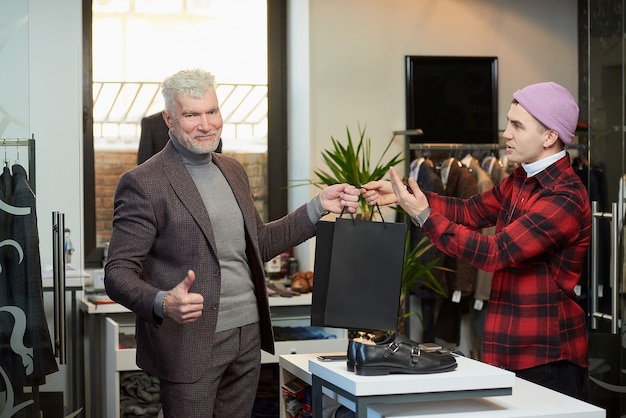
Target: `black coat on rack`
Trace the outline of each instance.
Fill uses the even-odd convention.
[[[454,272],[446,272],[446,290],[449,297],[442,304],[436,323],[436,336],[445,341],[458,345],[460,341],[461,325],[461,318],[468,310],[468,301],[467,297],[473,294],[476,282],[477,269],[464,260],[460,260],[454,257],[446,256],[444,266],[452,270]],[[462,198],[468,198],[478,193],[476,180],[469,171],[455,157],[449,160],[449,170],[446,176],[444,195]],[[457,302],[454,292],[460,292],[462,297]],[[441,171],[446,169],[445,164]],[[445,177],[442,172],[442,179]]]
[[[2,248],[2,264],[7,273],[0,287],[0,306],[4,307],[8,306],[19,308],[26,316],[26,325],[12,320],[9,327],[2,327],[1,337],[2,341],[9,340],[18,327],[24,327],[24,349],[33,350],[28,356],[29,360],[25,361],[25,353],[15,353],[15,347],[3,346],[3,353],[0,366],[10,370],[9,376],[14,389],[16,385],[33,386],[44,384],[46,376],[58,370],[43,305],[43,295],[35,196],[30,187],[26,171],[21,165],[15,163],[12,167],[11,186],[8,190],[3,187],[3,195],[5,199],[10,196],[8,203],[13,208],[20,209],[19,213],[14,213],[4,217],[5,222],[2,232],[7,234],[5,239],[10,239],[16,244]],[[3,170],[2,185],[7,186],[7,171]],[[7,314],[2,312],[5,319]]]

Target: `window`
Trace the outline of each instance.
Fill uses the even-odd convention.
[[[225,0],[92,0],[85,0],[91,12],[84,15],[85,74],[84,103],[93,103],[93,108],[85,110],[85,253],[88,268],[101,261],[101,250],[110,235],[112,212],[112,199],[116,184],[115,177],[133,166],[133,156],[137,149],[141,118],[162,109],[159,85],[163,78],[183,68],[202,67],[214,72],[219,83],[218,92],[225,121],[222,138],[224,152],[231,153],[247,166],[253,185],[252,195],[257,199],[259,210],[266,220],[280,216],[286,212],[286,167],[284,146],[276,145],[287,140],[285,122],[272,128],[277,134],[269,135],[268,114],[284,112],[280,103],[284,94],[277,94],[273,112],[270,107],[269,71],[280,72],[284,65],[284,52],[270,52],[284,47],[284,28],[285,5],[283,1],[247,0],[232,2]],[[117,172],[100,164],[107,159],[115,163]],[[284,91],[285,80],[281,76],[274,89]],[[114,178],[99,179],[99,168]],[[273,66],[268,63],[271,54],[280,57]],[[272,159],[278,160],[279,164],[268,164]],[[270,31],[268,21],[274,22]]]

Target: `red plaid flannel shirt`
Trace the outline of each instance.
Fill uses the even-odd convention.
[[[479,269],[493,272],[492,288],[485,324],[483,362],[513,370],[520,370],[560,360],[567,360],[584,367],[588,367],[587,352],[588,343],[584,311],[578,304],[574,289],[579,280],[591,233],[591,213],[586,189],[573,170],[568,155],[529,179],[521,166],[494,188],[465,200],[442,196],[432,193],[427,194],[432,212],[422,230],[438,248],[451,255],[467,261]],[[496,235],[486,236],[475,230],[496,225]]]

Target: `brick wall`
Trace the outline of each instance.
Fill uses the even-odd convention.
[[[124,172],[136,166],[137,156],[136,150],[95,150],[95,208],[96,230],[96,245],[100,247],[110,240],[112,227],[113,207],[113,197],[119,179]],[[267,158],[266,154],[250,153],[236,153],[231,155],[241,162],[248,174],[250,180],[251,194],[262,217],[266,220],[267,208]]]

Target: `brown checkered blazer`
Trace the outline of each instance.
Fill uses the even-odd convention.
[[[105,274],[106,291],[111,298],[136,313],[137,365],[151,374],[174,382],[194,382],[204,373],[197,359],[211,359],[211,344],[217,320],[221,277],[215,242],[208,213],[199,193],[181,158],[172,144],[168,143],[162,151],[149,160],[124,174],[120,180],[115,194],[113,228]],[[309,221],[305,205],[277,221],[266,223],[262,221],[250,195],[249,181],[243,166],[233,158],[213,152],[213,161],[223,173],[231,186],[242,213],[245,227],[248,259],[259,307],[262,349],[273,354],[274,346],[262,263],[315,235],[315,225]],[[189,269],[195,270],[196,279],[190,291],[200,293],[204,298],[204,312],[199,320],[189,324],[180,325],[170,320],[160,321],[153,313],[153,304],[158,291],[171,289],[184,279]]]

